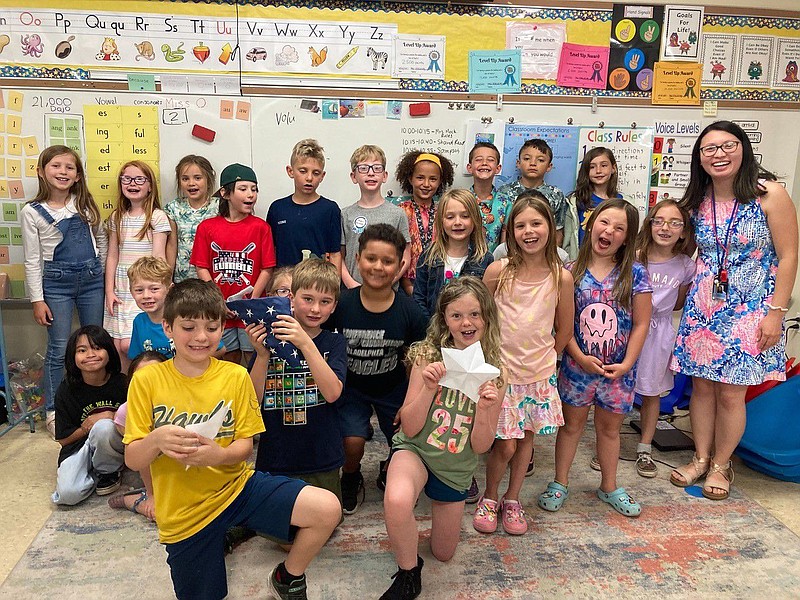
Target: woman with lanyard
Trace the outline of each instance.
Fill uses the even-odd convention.
[[[671,369],[693,377],[690,417],[696,452],[691,462],[674,470],[670,482],[680,487],[688,487],[705,476],[702,492],[707,499],[720,500],[727,498],[734,478],[731,457],[743,434],[745,426],[745,394],[748,386],[771,380],[785,380],[783,324],[796,274],[798,257],[798,229],[795,208],[785,189],[757,163],[748,137],[738,125],[726,120],[708,125],[701,133],[692,151],[690,182],[681,201],[692,215],[698,248],[697,273],[687,298],[679,329]]]

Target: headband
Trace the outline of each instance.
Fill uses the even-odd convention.
[[[429,161],[435,163],[441,171],[441,162],[438,156],[428,153],[422,153],[415,159],[414,164],[420,163],[418,162],[423,161]]]

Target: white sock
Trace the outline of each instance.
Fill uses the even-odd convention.
[[[644,452],[650,454],[652,453],[652,444],[648,444],[638,443],[636,452],[638,453],[642,453]]]

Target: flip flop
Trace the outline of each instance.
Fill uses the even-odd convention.
[[[627,517],[636,517],[640,516],[642,510],[641,505],[634,500],[625,490],[621,487],[609,493],[604,492],[600,489],[597,490],[597,495],[599,499],[609,504],[619,513]]]
[[[125,496],[140,495],[134,502],[130,510],[136,514],[141,514],[136,510],[139,504],[140,504],[147,499],[146,489],[142,488],[139,488],[134,490],[113,496],[108,499],[108,506],[114,509],[126,509],[125,500]]]

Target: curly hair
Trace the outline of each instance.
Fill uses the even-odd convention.
[[[406,153],[400,160],[395,172],[395,178],[400,184],[402,191],[407,194],[413,194],[413,189],[411,183],[411,179],[414,173],[415,166],[420,155],[425,154],[431,154],[439,159],[441,165],[440,170],[441,176],[439,188],[436,190],[435,195],[439,195],[452,186],[454,179],[454,168],[450,160],[444,156],[438,153],[415,150]]]

